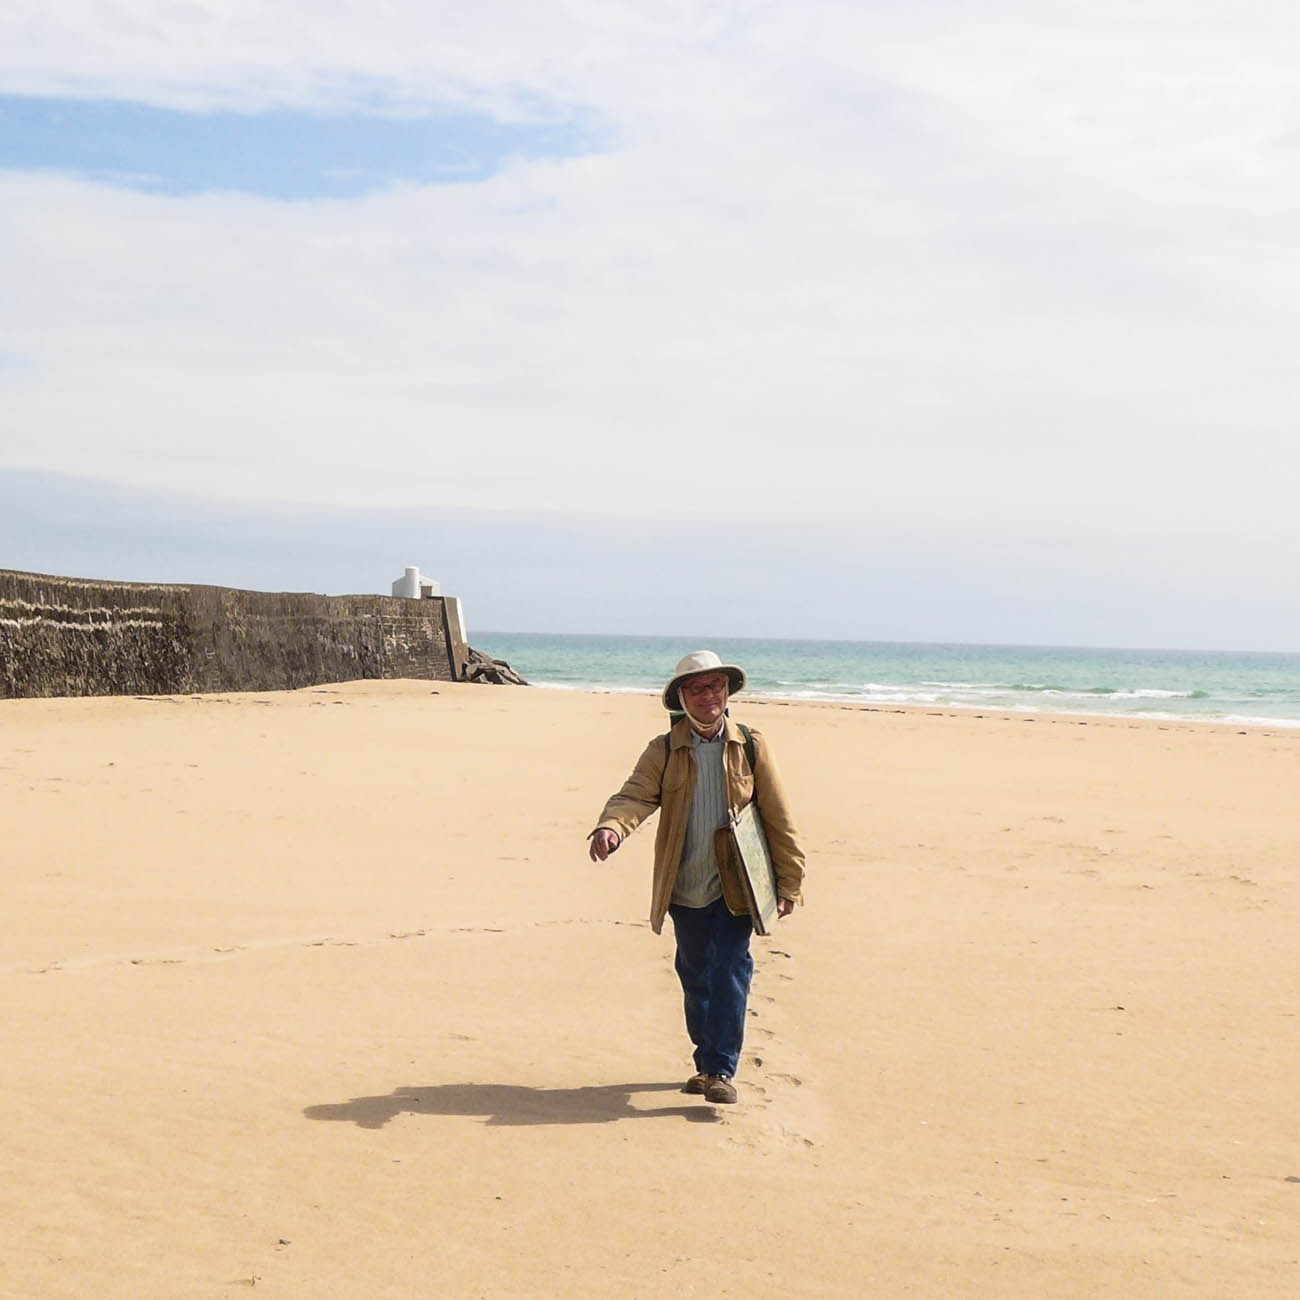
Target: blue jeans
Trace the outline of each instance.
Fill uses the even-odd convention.
[[[694,1048],[695,1069],[704,1074],[735,1076],[737,1071],[744,1035],[747,998],[753,970],[753,959],[749,949],[752,923],[748,916],[733,916],[721,897],[702,909],[673,905],[668,909],[674,925],[677,949],[675,967],[683,989],[686,1027]]]

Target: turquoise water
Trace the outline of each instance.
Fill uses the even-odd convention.
[[[1160,651],[823,641],[733,639],[704,643],[747,671],[750,693],[774,698],[850,701],[881,706],[906,705],[1194,720],[1300,727],[1300,654]],[[472,636],[475,647],[508,662],[533,684],[558,688],[659,692],[681,655],[700,646],[679,638],[482,632]]]

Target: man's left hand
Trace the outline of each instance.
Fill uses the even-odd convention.
[[[794,911],[795,903],[791,900],[783,897],[778,899],[777,906],[777,914],[780,919],[788,916]]]

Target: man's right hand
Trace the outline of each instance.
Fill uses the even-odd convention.
[[[590,856],[593,861],[603,861],[618,848],[621,841],[617,833],[606,828],[597,830],[591,837],[590,846]]]

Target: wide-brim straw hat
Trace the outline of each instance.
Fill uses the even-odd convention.
[[[679,692],[680,685],[690,677],[717,672],[725,673],[729,681],[729,694],[733,695],[742,690],[747,682],[744,671],[736,665],[724,664],[717,653],[711,650],[698,650],[690,653],[680,660],[673,676],[663,691],[662,701],[665,708],[673,712],[684,711]]]

